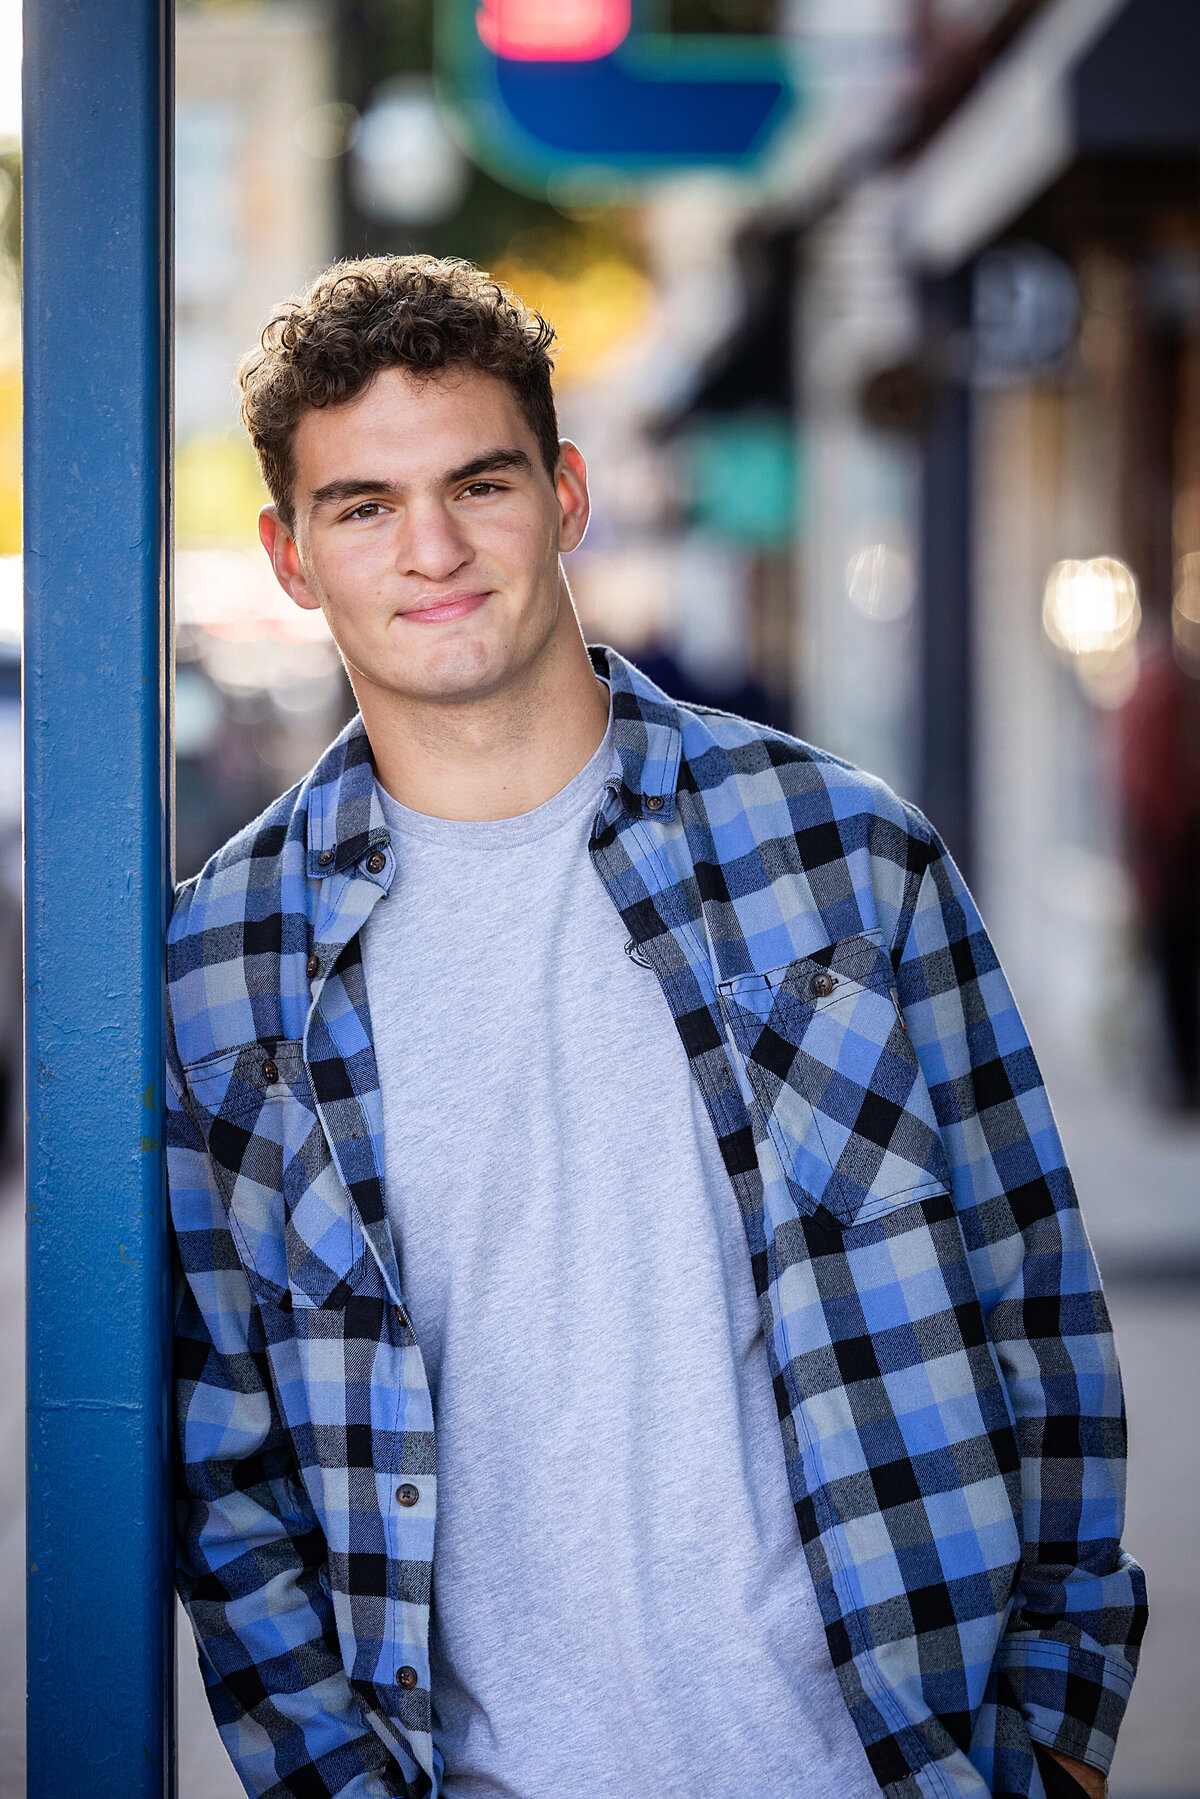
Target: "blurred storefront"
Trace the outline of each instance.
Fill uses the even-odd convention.
[[[1165,1103],[1200,1103],[1195,1056],[1200,934],[1197,595],[1200,301],[1200,12],[1174,0],[1051,0],[1039,7],[930,7],[920,48],[922,75],[898,166],[896,226],[923,303],[919,359],[934,389],[933,408],[962,415],[959,483],[944,513],[924,509],[923,558],[945,565],[945,537],[960,531],[967,606],[964,671],[942,670],[926,623],[923,706],[937,707],[957,677],[973,700],[964,753],[970,830],[962,833],[993,928],[1029,1008],[1073,1051],[1135,1074]],[[946,426],[926,435],[926,481],[937,480]]]
[[[796,0],[787,23],[819,98],[808,139],[784,188],[749,206],[731,236],[731,267],[757,238],[792,246],[792,338],[774,362],[774,404],[791,410],[797,443],[793,549],[793,720],[802,734],[881,773],[924,806],[970,874],[1026,1011],[1069,1053],[1130,1076],[1164,1104],[1195,1103],[1200,921],[1200,587],[1197,406],[1200,402],[1200,12],[1179,0],[874,0],[856,8]],[[753,316],[754,284],[743,280],[737,317]],[[736,360],[736,328],[717,355]]]

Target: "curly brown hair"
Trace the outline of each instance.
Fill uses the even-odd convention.
[[[301,298],[283,302],[265,327],[259,348],[247,353],[238,368],[242,419],[253,442],[264,481],[286,527],[294,529],[294,433],[303,412],[352,399],[383,369],[398,367],[423,375],[449,368],[471,368],[497,376],[509,385],[537,441],[544,465],[553,480],[559,454],[559,433],[551,381],[555,335],[553,327],[494,278],[465,260],[406,254],[339,261],[320,274]]]

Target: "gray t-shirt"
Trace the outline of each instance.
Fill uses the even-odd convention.
[[[878,1788],[838,1690],[795,1521],[745,1238],[732,1188],[658,979],[624,952],[628,935],[589,858],[587,838],[612,761],[611,729],[596,755],[560,793],[528,814],[493,822],[453,822],[416,813],[381,795],[397,858],[397,880],[364,929],[365,971],[383,1099],[386,1197],[407,1301],[431,1384],[437,1433],[438,1518],[433,1566],[432,1704],[448,1799],[759,1799],[877,1799]]]

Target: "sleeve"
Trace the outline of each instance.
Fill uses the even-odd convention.
[[[1121,1548],[1126,1445],[1123,1399],[1112,1331],[1097,1271],[1040,1073],[1013,998],[972,898],[950,856],[934,834],[922,867],[910,865],[914,892],[894,958],[901,1008],[927,1082],[951,1165],[954,1200],[976,1286],[1007,1390],[1021,1457],[1024,1555],[1019,1585],[995,1669],[998,1702],[1018,1705],[1034,1741],[1107,1772],[1134,1674],[1146,1615],[1143,1571]]]
[[[270,1390],[261,1325],[211,1174],[202,1138],[184,1103],[178,1070],[167,1066],[167,1177],[176,1247],[177,1586],[196,1635],[201,1669],[219,1733],[248,1794],[305,1799],[382,1799],[407,1792],[403,1773],[364,1717],[344,1669],[326,1582],[326,1547]]]

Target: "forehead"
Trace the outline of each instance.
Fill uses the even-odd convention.
[[[510,386],[497,377],[474,369],[438,370],[425,377],[395,367],[381,371],[353,399],[303,413],[292,441],[297,499],[334,479],[385,476],[398,485],[435,480],[487,450],[503,446],[524,448],[537,463],[536,441]]]

